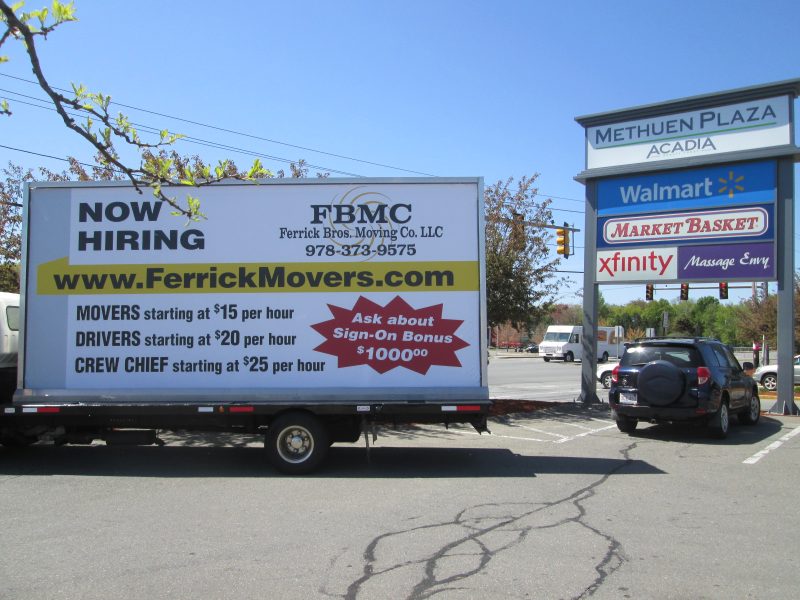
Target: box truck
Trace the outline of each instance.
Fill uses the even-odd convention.
[[[542,341],[539,345],[539,355],[546,363],[553,359],[569,362],[582,359],[582,326],[570,325],[550,325],[547,330]],[[597,342],[597,357],[600,362],[605,362],[612,356],[619,356],[624,349],[623,344],[623,328],[619,326],[615,327],[600,326],[596,328]]]
[[[0,442],[21,445],[44,439],[62,443],[153,443],[159,429],[263,433],[267,457],[276,468],[287,473],[306,473],[318,466],[332,442],[356,442],[374,423],[467,423],[484,432],[489,408],[483,242],[483,184],[481,178],[427,179],[367,179],[271,180],[174,189],[175,194],[189,193],[200,200],[204,220],[186,223],[167,206],[120,182],[29,183],[24,190],[23,260],[16,390],[0,415]]]

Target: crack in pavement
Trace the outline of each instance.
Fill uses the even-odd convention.
[[[318,590],[325,595],[355,600],[360,597],[376,597],[365,588],[370,584],[394,585],[393,578],[398,579],[396,588],[392,586],[394,597],[401,597],[401,586],[410,587],[405,597],[409,600],[423,600],[440,593],[469,589],[460,584],[484,571],[489,564],[503,552],[519,546],[533,533],[574,524],[603,541],[606,551],[593,567],[596,577],[573,599],[578,600],[590,597],[602,586],[604,582],[628,560],[621,543],[611,535],[590,524],[584,503],[593,497],[604,483],[634,461],[629,456],[639,442],[634,442],[620,451],[625,460],[592,483],[562,498],[550,502],[530,503],[491,503],[475,505],[459,511],[452,520],[422,525],[379,535],[368,544],[361,555],[362,574],[350,583],[343,594],[331,593],[328,581]],[[381,558],[384,548],[395,557],[413,553],[416,546],[426,545],[425,534],[433,538],[425,555],[398,561],[394,559],[383,565]],[[550,522],[526,524],[525,519],[548,518],[552,511],[565,508],[576,512]],[[474,559],[465,565],[465,557]]]

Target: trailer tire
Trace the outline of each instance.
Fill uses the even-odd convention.
[[[296,475],[309,473],[316,469],[324,459],[330,445],[330,437],[324,424],[315,416],[307,413],[293,412],[279,416],[269,427],[265,437],[265,446],[269,462],[278,470],[284,473]]]

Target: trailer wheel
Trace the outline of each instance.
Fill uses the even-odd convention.
[[[269,461],[278,470],[287,474],[306,474],[317,468],[324,458],[330,445],[328,431],[322,422],[315,416],[305,413],[296,412],[282,415],[275,420],[268,428],[265,439],[265,447]]]

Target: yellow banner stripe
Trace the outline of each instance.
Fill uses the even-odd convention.
[[[37,272],[37,293],[43,295],[76,295],[209,293],[322,292],[477,291],[479,287],[479,263],[475,261],[363,262],[359,263],[332,262],[328,263],[232,263],[182,264],[86,265],[70,265],[65,257],[39,265]]]

